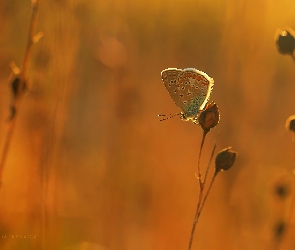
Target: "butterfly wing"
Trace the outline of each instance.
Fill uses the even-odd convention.
[[[174,68],[170,68],[165,70],[161,73],[164,84],[170,95],[177,106],[183,111],[185,119],[193,119],[198,116],[199,111],[203,109],[207,102],[210,96],[214,82],[207,74],[203,72],[193,68],[189,68],[184,70]]]
[[[167,90],[174,102],[183,112],[184,104],[181,97],[180,99],[181,94],[182,96],[184,92],[181,88],[181,85],[178,80],[179,79],[179,75],[183,72],[183,70],[175,68],[170,68],[163,70],[161,73],[162,79]]]
[[[210,97],[214,83],[214,80],[205,73],[196,69],[185,69],[181,75],[179,81],[183,81],[186,86],[187,90],[186,95],[187,103],[186,108],[184,112],[187,117],[195,117],[199,112],[201,110],[205,107]]]

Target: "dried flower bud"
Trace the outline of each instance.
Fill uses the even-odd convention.
[[[284,199],[289,196],[290,192],[289,187],[288,185],[285,185],[281,183],[276,186],[275,187],[275,193],[279,198]]]
[[[285,234],[287,226],[287,223],[283,221],[281,221],[277,222],[274,226],[274,233],[276,238],[281,239],[284,234]]]
[[[15,103],[16,103],[17,99],[19,99],[22,94],[27,90],[27,82],[20,79],[19,74],[18,74],[14,76],[15,77],[11,80],[10,84],[12,95],[12,101],[10,107],[10,114],[7,120],[9,122],[14,119],[16,114],[17,110]],[[16,65],[13,70],[17,70],[17,69]]]
[[[295,132],[295,115],[293,115],[289,117],[286,121],[286,123],[285,128],[286,126],[287,131],[291,131]]]
[[[22,82],[18,76],[15,76],[15,77],[11,83],[11,87],[12,93],[14,98],[17,98],[21,93],[25,92],[27,88],[27,84],[26,82]]]
[[[211,102],[206,108],[199,116],[198,118],[198,122],[206,134],[207,133],[210,131],[210,129],[216,127],[220,120],[220,115],[218,107],[214,102]]]
[[[215,175],[220,171],[227,170],[231,168],[234,163],[236,158],[237,152],[231,151],[232,147],[229,147],[224,149],[218,153],[215,159]]]
[[[278,32],[278,33],[276,36],[276,45],[279,53],[283,54],[283,55],[287,54],[288,55],[293,55],[293,53],[295,49],[295,39],[293,35],[293,32],[290,28],[289,31],[286,30]]]

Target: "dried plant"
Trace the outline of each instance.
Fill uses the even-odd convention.
[[[293,238],[294,231],[293,227],[295,220],[295,214],[294,210],[295,206],[295,198],[294,194],[295,186],[294,178],[295,170],[293,169],[292,177],[293,181],[293,194],[291,204],[291,208],[289,213],[286,217],[286,221],[279,221],[275,227],[275,237],[279,239],[279,247],[280,249],[288,245],[291,238]],[[283,55],[287,55],[291,56],[295,64],[295,57],[294,53],[295,49],[295,32],[290,28],[286,28],[288,29],[276,31],[275,40],[278,52]],[[292,136],[293,154],[293,160],[295,165],[295,115],[291,115],[286,121],[285,126],[287,131],[291,132]],[[277,193],[279,197],[280,197],[283,201],[288,194],[286,191],[288,189],[280,187],[281,188],[277,188]]]
[[[290,28],[288,28],[284,30],[278,30],[276,33],[275,38],[277,49],[280,54],[286,55],[290,55],[295,63],[294,49],[295,51],[295,44],[294,31]]]
[[[10,115],[7,121],[8,123],[8,127],[0,161],[0,184],[2,184],[3,174],[4,169],[9,149],[12,139],[17,117],[21,104],[23,96],[25,92],[29,87],[28,82],[28,69],[31,57],[32,48],[33,44],[39,42],[37,41],[44,35],[40,32],[36,34],[37,17],[39,0],[31,0],[32,8],[32,13],[28,37],[23,63],[21,68],[17,67],[13,61],[10,65],[12,72],[8,80],[11,89],[12,97],[10,108]]]
[[[294,178],[295,170],[293,170],[293,172],[291,176],[291,179],[293,179],[293,189],[292,187],[293,192],[290,205],[292,209],[289,209],[289,213],[284,217],[286,217],[285,221],[281,221],[276,225],[274,230],[275,232],[275,237],[280,239],[279,240],[279,244],[281,248],[291,243],[289,241],[293,238],[294,230],[292,226],[294,224],[295,220],[295,214],[294,210],[295,204],[295,198],[294,194],[295,186]],[[286,122],[285,126],[287,131],[291,132],[292,136],[293,156],[294,165],[295,163],[295,129],[295,115],[291,115],[286,121]],[[286,201],[286,197],[289,196],[289,190],[290,188],[285,185],[280,184],[282,185],[277,185],[276,189],[276,193],[279,198],[283,201]]]
[[[191,232],[188,250],[190,250],[193,242],[195,229],[208,196],[211,189],[214,181],[218,173],[222,171],[230,169],[234,163],[236,158],[237,152],[232,151],[231,147],[226,148],[220,151],[217,155],[215,159],[215,170],[208,187],[206,193],[205,191],[206,185],[208,181],[208,175],[209,171],[214,155],[216,147],[217,138],[216,138],[209,161],[203,179],[201,173],[200,160],[205,139],[207,134],[210,130],[218,125],[220,117],[218,106],[213,102],[206,107],[206,108],[200,115],[198,119],[199,123],[203,130],[203,135],[199,152],[197,171],[197,178],[199,182],[199,193],[198,202]]]
[[[205,189],[210,166],[216,149],[216,140],[203,178],[201,172],[200,161],[206,136],[212,128],[216,127],[220,120],[220,113],[217,105],[213,102],[207,105],[215,81],[205,73],[199,70],[192,68],[183,69],[169,68],[162,71],[162,79],[167,90],[176,105],[180,108],[182,112],[172,115],[158,115],[162,117],[161,121],[169,119],[177,115],[179,115],[182,120],[187,121],[191,120],[195,124],[200,125],[203,130],[203,134],[199,151],[196,176],[198,180],[200,188],[198,202],[192,227],[188,249],[191,249],[193,241],[195,229],[201,213],[216,176],[220,171],[227,170],[234,164],[237,153],[231,150],[231,147],[222,150],[217,156],[215,160],[215,171],[205,194]]]

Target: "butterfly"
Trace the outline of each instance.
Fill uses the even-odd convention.
[[[199,114],[205,107],[209,99],[214,84],[214,80],[205,73],[199,70],[192,68],[188,68],[183,70],[175,68],[169,68],[162,71],[161,74],[164,84],[175,104],[180,108],[182,112],[164,118],[160,121],[166,120],[174,116],[179,115],[181,119],[187,121],[192,120],[193,123],[198,124],[197,119]],[[165,115],[158,115],[161,116],[167,116]]]

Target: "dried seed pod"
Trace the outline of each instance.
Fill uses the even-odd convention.
[[[286,122],[285,126],[287,131],[290,131],[295,132],[295,115],[293,115],[289,117],[286,121]]]
[[[13,79],[11,80],[10,84],[12,96],[12,99],[10,107],[10,114],[7,120],[8,122],[14,119],[17,111],[16,104],[16,103],[19,98],[27,89],[27,82],[20,79],[19,75],[15,75]]]
[[[11,84],[11,88],[12,92],[14,98],[16,98],[22,93],[26,91],[27,87],[27,83],[25,82],[22,83],[20,78],[18,76],[14,76],[16,77],[12,80]]]
[[[230,169],[234,163],[237,155],[237,152],[233,151],[231,146],[220,151],[217,155],[215,159],[215,175],[219,172],[221,171]]]
[[[288,226],[286,222],[282,220],[283,221],[278,221],[274,226],[274,234],[276,238],[281,239],[282,237],[286,232],[287,226]]]
[[[9,122],[15,118],[16,113],[16,109],[15,105],[10,105],[10,114],[8,118],[7,117],[7,122]]]
[[[293,30],[289,29],[290,30],[285,30],[278,32],[278,34],[276,36],[276,45],[279,53],[283,54],[284,55],[290,55],[292,56],[295,49],[295,39],[293,35]]]
[[[290,193],[290,188],[287,184],[279,183],[275,186],[274,190],[275,188],[275,193],[279,198],[284,199],[288,197]]]
[[[209,129],[216,127],[220,120],[220,115],[218,107],[214,102],[213,102],[209,104],[203,112],[199,115],[198,120],[199,125],[201,126],[205,133],[207,133],[211,130]]]

